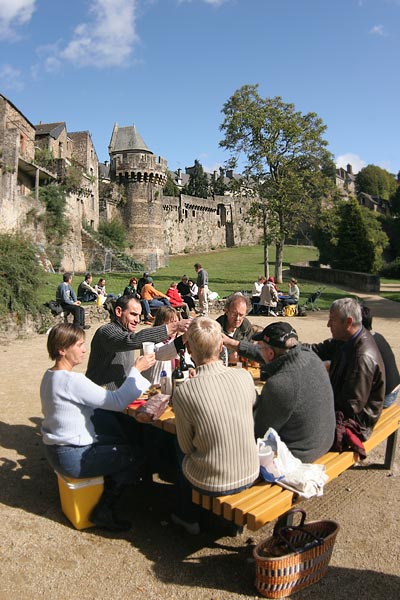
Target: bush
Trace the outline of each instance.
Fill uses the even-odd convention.
[[[41,281],[41,273],[33,245],[19,234],[15,235],[5,234],[0,234],[0,315],[4,316],[11,311],[22,317],[28,312],[34,315],[40,311],[40,303],[37,298],[37,290]]]
[[[383,277],[395,279],[400,279],[400,257],[397,257],[395,260],[389,263],[385,264],[383,268],[380,271],[380,276]]]
[[[103,242],[107,243],[109,241],[119,249],[124,250],[126,243],[126,231],[124,226],[122,222],[117,218],[113,218],[110,222],[104,222],[100,223],[98,231],[101,238]]]

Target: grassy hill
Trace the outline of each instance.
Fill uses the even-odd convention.
[[[223,297],[240,290],[251,290],[253,282],[258,276],[263,274],[263,246],[253,246],[251,247],[240,247],[220,250],[204,253],[188,254],[170,257],[168,267],[163,268],[152,274],[156,288],[165,293],[171,281],[179,281],[184,273],[190,278],[196,279],[196,275],[193,266],[198,261],[209,273],[209,288]],[[315,247],[293,246],[286,246],[284,257],[284,283],[279,287],[283,290],[287,290],[289,275],[288,271],[290,263],[318,259],[318,251]],[[122,292],[131,276],[141,277],[142,273],[105,273],[107,292],[118,294]],[[38,292],[42,303],[54,298],[56,288],[61,279],[60,274],[43,274],[43,284]],[[326,286],[318,302],[320,308],[328,308],[333,300],[349,293],[332,286]],[[300,304],[304,303],[311,293],[315,292],[319,286],[316,282],[298,281],[301,293]],[[270,253],[270,274],[274,274],[275,251],[271,246]],[[83,278],[82,274],[75,274],[72,285],[75,291]],[[93,281],[95,284],[102,273],[93,273]]]

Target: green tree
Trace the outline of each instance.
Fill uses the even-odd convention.
[[[368,165],[368,166],[360,170],[356,177],[356,189],[358,194],[362,192],[389,201],[392,196],[396,193],[397,187],[397,183],[395,177],[386,170],[374,165]]]
[[[205,173],[201,164],[198,160],[194,160],[194,166],[191,171],[189,176],[189,180],[187,185],[185,191],[188,195],[197,197],[202,198],[208,198],[208,179],[206,173]]]
[[[224,169],[220,166],[218,176],[215,175],[215,172],[212,176],[210,186],[210,190],[213,195],[217,195],[223,196],[228,187],[225,182],[225,173]]]
[[[179,197],[180,193],[180,189],[179,188],[175,183],[170,172],[171,171],[168,171],[167,176],[167,181],[163,189],[163,193],[165,197],[166,196]]]
[[[348,200],[343,200],[335,204],[333,208],[322,211],[318,220],[318,226],[314,227],[313,239],[320,252],[320,262],[330,264],[332,268],[369,273],[377,273],[382,265],[382,255],[389,239],[382,229],[378,216],[368,209],[359,205],[355,198]]]
[[[316,217],[322,196],[332,190],[334,183],[327,165],[332,163],[332,157],[326,149],[327,143],[322,137],[327,127],[315,113],[302,114],[296,110],[293,104],[284,103],[280,97],[262,99],[258,93],[258,85],[245,85],[234,93],[223,107],[224,120],[220,127],[226,136],[219,144],[230,152],[229,168],[235,168],[240,158],[245,162],[244,173],[248,180],[253,182],[259,194],[259,199],[254,201],[252,206],[254,217],[259,216],[259,223],[263,225],[265,230],[264,245],[271,239],[275,242],[276,250],[275,276],[278,282],[282,282],[283,251],[286,237],[292,234],[306,220],[311,224]]]

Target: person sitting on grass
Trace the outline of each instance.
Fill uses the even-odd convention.
[[[141,297],[149,302],[150,308],[158,308],[164,305],[170,307],[171,305],[167,295],[160,291],[154,287],[153,277],[147,277],[146,282],[141,291]]]
[[[79,284],[78,289],[77,295],[79,300],[83,302],[93,302],[97,300],[98,294],[94,287],[91,286],[93,278],[91,273],[86,273],[83,281]]]
[[[127,437],[118,420],[113,417],[150,387],[150,383],[140,373],[155,364],[155,353],[140,356],[131,368],[122,386],[115,391],[107,390],[91,381],[83,373],[74,373],[73,369],[82,363],[86,352],[84,330],[72,324],[60,323],[51,328],[48,336],[47,347],[50,358],[55,361],[53,367],[47,370],[41,382],[40,391],[43,416],[41,431],[47,459],[54,470],[64,476],[75,478],[86,478],[104,476],[104,491],[89,520],[99,527],[120,531],[130,528],[130,522],[119,520],[114,507],[125,486],[140,482],[141,467],[144,460],[137,440]],[[103,423],[101,432],[97,431],[92,420],[95,409],[110,410],[107,424]],[[120,417],[130,418],[122,413]]]
[[[184,314],[184,318],[189,318],[190,316],[189,307],[187,303],[183,299],[177,288],[176,282],[171,282],[170,286],[167,291],[166,295],[167,295],[169,300],[172,307],[177,308],[182,308]]]
[[[214,320],[203,316],[192,320],[187,331],[187,348],[196,365],[196,375],[182,383],[175,391],[173,397],[181,469],[178,473],[177,489],[178,499],[176,510],[171,516],[173,523],[183,527],[190,535],[199,533],[199,508],[191,502],[192,487],[207,495],[216,496],[231,494],[247,488],[258,478],[259,472],[258,452],[254,436],[253,405],[256,398],[254,383],[250,373],[243,369],[233,369],[225,367],[219,359],[222,348],[222,331],[220,325]]]
[[[65,315],[73,314],[74,324],[81,326],[84,329],[89,329],[91,325],[85,325],[85,310],[81,305],[81,301],[77,299],[77,297],[71,285],[72,279],[72,274],[66,271],[63,275],[63,281],[58,285],[56,293],[56,301],[60,303]]]
[[[155,318],[151,315],[150,306],[148,300],[143,299],[138,292],[138,282],[136,277],[132,277],[129,281],[128,287],[127,285],[124,290],[123,295],[126,296],[139,299],[142,307],[142,311],[144,316],[144,325],[151,325]]]

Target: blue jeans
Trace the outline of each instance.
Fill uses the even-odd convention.
[[[157,308],[165,305],[166,306],[171,307],[170,301],[166,298],[160,298],[156,299],[152,299],[149,304],[151,308]]]
[[[384,402],[383,404],[383,408],[386,408],[393,404],[397,397],[399,390],[400,389],[396,389],[394,390],[385,396]]]
[[[145,319],[151,314],[150,308],[148,300],[140,299],[140,304],[141,302],[142,309]]]
[[[144,460],[139,446],[129,443],[125,434],[117,419],[113,420],[108,411],[104,411],[105,415],[110,421],[109,433],[105,432],[105,419],[102,424],[102,431],[97,433],[97,439],[95,443],[84,446],[66,445],[45,445],[46,456],[52,467],[62,475],[74,478],[83,478],[103,476],[118,487],[138,482]]]

